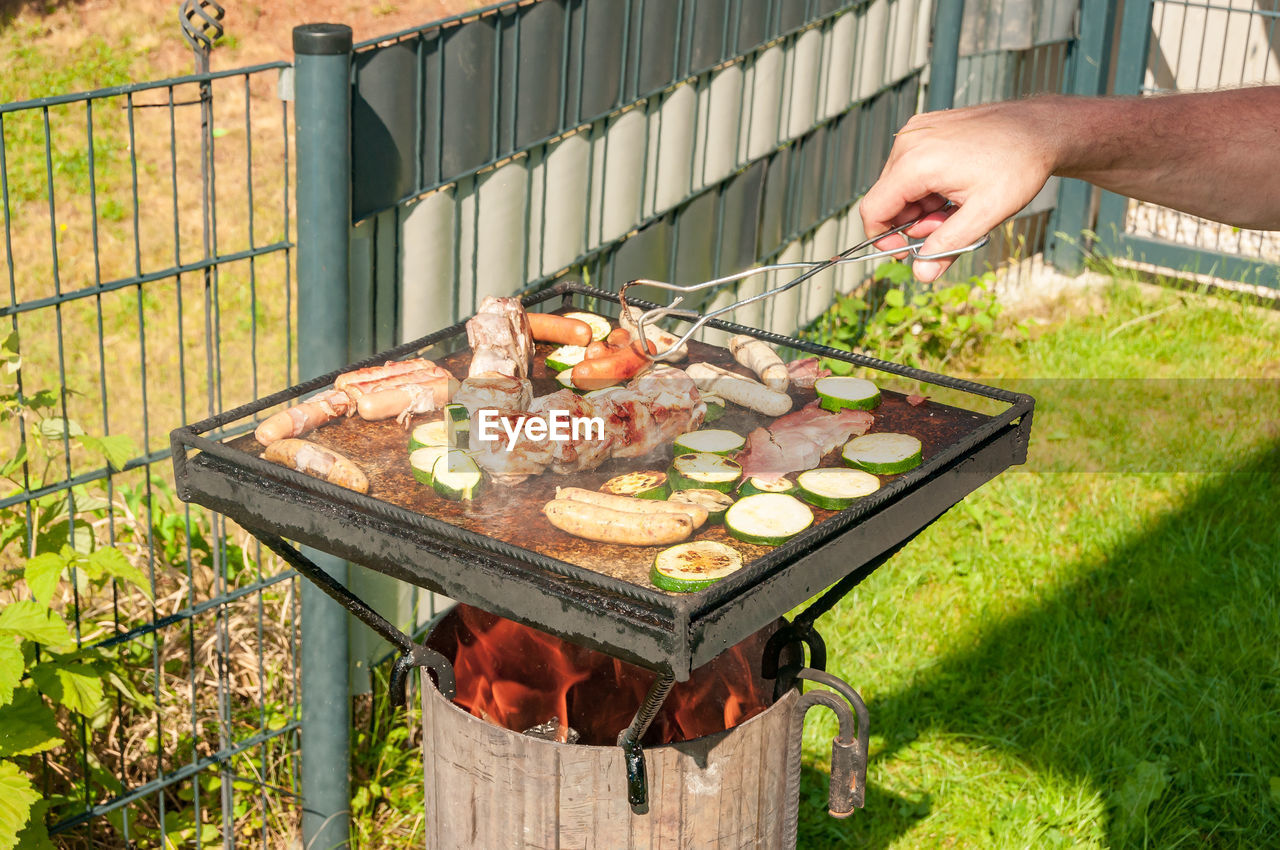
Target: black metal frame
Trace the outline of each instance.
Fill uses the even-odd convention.
[[[712,321],[712,328],[751,335],[774,344],[839,359],[891,374],[1006,402],[1007,410],[982,422],[968,435],[851,508],[801,534],[726,579],[697,594],[674,596],[607,576],[433,519],[256,458],[202,435],[332,383],[336,371],[171,433],[178,495],[226,514],[256,534],[291,539],[683,681],[693,669],[835,583],[840,596],[876,569],[913,536],[974,489],[1008,467],[1025,461],[1034,398],[901,366],[730,323]],[[460,323],[347,368],[381,363],[460,337],[466,328]],[[558,297],[595,299],[595,309],[618,296],[575,283],[563,282],[524,299],[528,306]],[[381,634],[389,625],[348,593],[338,599]]]

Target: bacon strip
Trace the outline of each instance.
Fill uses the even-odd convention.
[[[792,385],[800,388],[811,389],[819,378],[829,376],[832,371],[820,367],[820,359],[814,356],[791,361],[786,364],[788,374]]]
[[[768,429],[758,428],[750,434],[744,449],[736,458],[746,475],[775,476],[815,468],[820,464],[822,457],[851,438],[865,433],[874,422],[873,416],[865,411],[845,409],[833,414],[821,409],[816,401],[799,410],[779,418]]]

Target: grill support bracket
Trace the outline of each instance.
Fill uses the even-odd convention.
[[[393,706],[398,708],[406,705],[406,688],[409,673],[415,668],[426,667],[434,676],[438,688],[448,700],[456,695],[456,683],[452,663],[440,653],[414,641],[411,637],[397,628],[351,591],[296,548],[277,535],[256,529],[247,529],[261,542],[298,572],[367,626],[398,649],[401,654],[394,663],[389,686],[389,695]]]

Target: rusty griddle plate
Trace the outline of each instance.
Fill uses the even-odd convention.
[[[474,502],[450,502],[413,478],[408,461],[408,431],[392,420],[376,423],[354,417],[329,424],[312,432],[305,438],[345,455],[363,469],[370,480],[370,496],[442,521],[615,578],[652,589],[648,574],[655,556],[664,546],[642,547],[605,544],[578,538],[553,527],[541,512],[544,504],[554,498],[558,485],[597,489],[610,477],[626,472],[646,469],[667,470],[673,457],[669,443],[642,459],[611,459],[594,471],[563,475],[548,471],[513,487],[498,487],[487,479]],[[902,394],[882,389],[882,403],[872,413],[876,421],[869,432],[901,432],[920,438],[924,463],[948,445],[954,444],[992,417],[928,401],[919,406],[909,405]],[[730,404],[721,418],[703,427],[732,430],[744,436],[775,421],[770,417]],[[715,540],[731,545],[742,554],[745,567],[776,547],[747,544],[732,538],[721,525],[706,524],[690,539]],[[689,358],[675,366],[706,361],[750,376],[724,348],[691,341]],[[544,358],[558,346],[539,343],[532,375],[535,398],[561,389]],[[437,360],[459,379],[465,378],[472,354],[467,349]],[[263,448],[250,434],[229,444],[252,455],[260,455]],[[815,391],[791,389],[794,411],[816,399]],[[822,466],[842,466],[838,448],[825,457]],[[839,513],[813,508],[816,525]],[[413,425],[440,419],[439,412],[414,418]],[[902,475],[879,476],[883,485]]]

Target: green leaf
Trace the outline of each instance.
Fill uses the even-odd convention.
[[[0,707],[9,704],[12,700],[14,691],[20,683],[24,670],[24,660],[22,652],[19,646],[8,641],[11,639],[0,639]]]
[[[922,294],[915,294],[911,300],[912,304],[917,307],[923,307],[929,303],[929,296]]]
[[[75,712],[88,717],[94,716],[103,703],[103,688],[101,676],[94,668],[79,662],[53,662],[41,663],[32,669],[31,676],[39,690],[55,702]]]
[[[138,567],[129,562],[125,555],[117,549],[112,547],[104,547],[92,553],[88,558],[88,562],[92,567],[113,577],[134,584],[146,594],[147,598],[151,599],[150,583]]]
[[[985,313],[979,313],[974,314],[974,321],[980,326],[985,329],[991,329],[994,323],[992,317]]]
[[[27,826],[17,834],[17,850],[57,850],[51,842],[45,822],[45,813],[50,806],[50,802],[47,798],[39,801],[33,805],[29,814]]]
[[[74,435],[79,444],[90,451],[102,456],[109,466],[118,471],[122,470],[127,462],[137,454],[136,447],[131,438],[126,435],[109,435],[100,437],[82,434]]]
[[[878,266],[874,274],[874,279],[878,281],[885,280],[898,285],[904,284],[912,278],[912,274],[910,266],[903,262],[897,261],[889,261]]]
[[[54,712],[43,700],[34,687],[22,687],[16,691],[12,703],[0,708],[0,757],[33,754],[53,749],[62,744]]]
[[[1163,759],[1156,762],[1141,760],[1129,771],[1127,777],[1113,797],[1121,824],[1129,828],[1137,826],[1144,820],[1149,806],[1161,797],[1171,781],[1167,762]]]
[[[0,354],[11,356],[17,354],[18,350],[18,342],[19,338],[18,333],[15,329],[9,333],[0,343]]]
[[[117,471],[122,470],[128,461],[138,454],[137,447],[129,436],[121,434],[119,435],[107,435],[99,438],[100,450],[105,460]]]
[[[66,648],[72,645],[72,640],[67,623],[57,613],[34,601],[28,600],[20,600],[7,604],[0,612],[0,634],[12,634],[54,648]]]
[[[0,467],[0,475],[7,477],[20,468],[26,461],[28,456],[26,443],[25,442],[20,445],[12,458],[11,458]]]
[[[897,324],[903,321],[909,314],[908,310],[900,305],[892,307],[884,313],[884,320],[891,324]]]
[[[37,428],[40,434],[47,439],[54,440],[60,439],[65,435],[71,437],[82,437],[85,433],[83,428],[74,421],[59,417],[50,417],[40,420]]]
[[[1280,777],[1277,776],[1269,777],[1270,798],[1275,805],[1280,806]]]
[[[32,807],[40,800],[41,796],[33,787],[28,777],[20,771],[17,765],[8,761],[0,761],[0,850],[13,850],[17,845],[19,831],[27,824]]]
[[[62,520],[50,525],[37,535],[37,549],[41,551],[56,551],[61,550],[63,546],[71,545],[75,551],[86,554],[92,551],[95,543],[92,530],[84,520],[76,522],[74,528],[74,541],[69,540],[70,521]]]
[[[44,607],[48,607],[66,564],[66,559],[60,555],[52,552],[45,552],[29,559],[24,566],[24,578],[36,601]]]
[[[956,325],[961,332],[967,331],[970,326],[972,321],[970,316],[962,314],[956,317]]]
[[[905,302],[905,295],[903,291],[899,289],[891,289],[884,293],[884,302],[891,307],[900,308],[904,306]]]
[[[26,404],[32,410],[51,409],[57,404],[58,397],[54,390],[44,389],[26,397]]]

